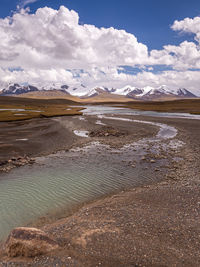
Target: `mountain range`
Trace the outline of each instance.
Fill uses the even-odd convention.
[[[149,100],[171,98],[193,98],[198,97],[188,90],[184,88],[180,88],[176,90],[171,89],[165,85],[155,88],[148,86],[143,88],[139,88],[128,85],[122,88],[117,89],[113,88],[100,87],[90,88],[87,87],[82,84],[77,86],[72,86],[59,84],[43,85],[38,87],[31,85],[21,85],[17,83],[9,84],[2,89],[0,89],[0,95],[17,95],[26,94],[30,93],[43,91],[47,93],[47,94],[53,91],[57,92],[61,92],[68,95],[75,96],[81,98],[90,98],[104,94],[110,95],[111,98],[113,95],[117,95],[132,99],[141,100]]]

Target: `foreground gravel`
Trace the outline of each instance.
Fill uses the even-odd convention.
[[[46,256],[39,257],[32,259],[7,259],[3,254],[1,258],[0,266],[118,266],[200,266],[200,174],[200,162],[199,158],[200,148],[200,121],[190,120],[182,120],[151,118],[147,118],[153,121],[164,122],[176,127],[179,131],[178,136],[185,144],[179,152],[173,151],[169,151],[169,155],[183,158],[183,160],[170,165],[164,181],[157,184],[132,189],[97,201],[82,208],[73,215],[69,217],[44,226],[43,229],[57,240],[60,245],[60,249]]]

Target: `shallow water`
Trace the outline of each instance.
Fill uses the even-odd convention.
[[[177,134],[177,130],[173,127],[166,124],[159,123],[146,121],[140,120],[135,120],[127,118],[113,117],[106,116],[104,115],[100,115],[99,118],[104,119],[102,118],[106,119],[123,121],[132,122],[147,124],[156,126],[160,128],[160,129],[155,139],[153,138],[154,141],[164,139],[174,138]]]
[[[89,114],[89,115],[108,114],[108,113],[128,115],[139,115],[146,116],[161,117],[176,118],[195,119],[200,119],[200,115],[198,115],[187,113],[174,113],[164,112],[148,111],[144,111],[131,109],[127,109],[118,107],[100,106],[96,106],[88,105],[83,107],[87,108],[81,112],[86,115]]]
[[[152,183],[158,179],[155,173],[155,168],[166,164],[166,160],[157,160],[155,164],[149,166],[149,164],[141,161],[141,157],[146,154],[144,147],[148,148],[148,142],[153,143],[152,151],[158,149],[160,141],[169,139],[175,137],[176,133],[176,129],[163,124],[127,119],[131,122],[141,122],[158,126],[160,129],[156,137],[141,140],[135,144],[125,146],[120,150],[113,150],[108,147],[96,143],[81,149],[77,149],[52,155],[48,157],[44,157],[37,158],[36,164],[15,169],[8,173],[0,176],[0,239],[5,239],[11,229],[18,226],[23,226],[43,216],[46,216],[60,210],[70,210],[74,206],[120,190],[140,185]],[[92,106],[89,110],[84,111],[85,114],[119,114],[127,113],[127,109],[123,109],[108,107],[97,107]],[[124,118],[116,118],[106,115],[98,115],[102,118],[124,120]]]
[[[89,132],[88,131],[80,130],[76,130],[75,129],[74,134],[81,137],[86,137],[86,139],[89,135]]]
[[[0,111],[25,111],[25,109],[0,109]]]
[[[36,112],[43,112],[39,110],[35,110],[23,109],[0,109],[0,111],[14,111],[12,112],[20,111],[18,112],[23,111]],[[15,115],[17,115],[16,113]],[[24,115],[23,113],[22,115]]]

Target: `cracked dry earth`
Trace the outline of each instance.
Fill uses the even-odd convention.
[[[184,158],[178,163],[172,164],[167,175],[168,179],[156,184],[133,189],[113,195],[97,201],[82,208],[72,216],[44,226],[43,230],[55,238],[60,245],[59,249],[45,256],[37,257],[33,259],[18,259],[14,260],[6,259],[0,262],[0,266],[103,266],[200,266],[200,193],[199,189],[200,181],[199,176],[200,170],[199,157],[200,139],[199,141],[200,123],[196,120],[186,123],[183,120],[178,123],[168,119],[168,123],[175,124],[179,131],[178,138],[186,143],[175,156]]]

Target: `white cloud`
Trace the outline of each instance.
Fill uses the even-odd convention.
[[[4,83],[12,82],[14,83],[19,82],[17,83],[22,83],[26,81],[31,81],[31,83],[36,84],[49,83],[47,82],[55,83],[59,81],[63,83],[74,84],[74,80],[73,75],[71,72],[64,69],[56,69],[52,68],[47,70],[33,69],[18,71],[16,70],[12,71],[8,70],[0,69],[0,73],[1,81]]]
[[[200,43],[200,17],[196,17],[194,18],[185,18],[184,20],[178,21],[176,20],[173,24],[171,28],[176,31],[181,31],[187,33],[191,33],[195,34],[195,40]]]
[[[200,17],[196,17],[192,19],[186,17],[184,20],[178,21],[176,20],[171,27],[173,31],[180,31],[184,33],[190,33],[194,34],[194,38],[196,42],[191,42],[185,41],[181,43],[181,44],[177,46],[173,45],[165,45],[162,50],[153,50],[150,52],[152,65],[155,64],[163,64],[172,66],[173,69],[179,70],[196,69],[200,69]]]
[[[151,56],[152,64],[161,64],[168,65],[172,66],[173,69],[180,70],[195,69],[199,69],[200,67],[200,47],[193,42],[183,41],[179,46],[171,45],[166,45],[163,50],[153,50],[150,52]]]
[[[74,11],[61,6],[59,10],[55,10],[46,7],[38,9],[35,14],[29,14],[23,10],[19,13],[13,15],[11,24],[9,18],[0,20],[0,35],[1,39],[7,39],[3,47],[8,56],[9,60],[0,62],[1,66],[8,66],[19,65],[23,68],[35,67],[46,68],[54,67],[73,68],[85,68],[93,66],[103,66],[108,65],[110,66],[144,64],[148,61],[148,52],[147,47],[143,44],[139,43],[134,35],[130,34],[123,30],[119,30],[112,28],[98,28],[92,25],[79,25],[79,15]],[[1,48],[2,44],[0,44],[0,52]]]
[[[164,84],[168,85],[174,88],[183,87],[199,92],[200,74],[196,69],[200,69],[200,43],[196,43],[200,41],[200,16],[193,19],[187,18],[181,21],[175,21],[171,30],[193,33],[196,41],[192,42],[184,41],[179,46],[171,45],[165,45],[162,50],[156,50],[148,51],[148,47],[144,44],[140,43],[134,35],[122,30],[112,28],[98,28],[93,25],[81,25],[79,22],[79,17],[78,13],[63,6],[61,6],[58,11],[47,7],[38,9],[34,14],[30,14],[27,10],[22,9],[19,13],[15,13],[11,18],[0,19],[0,38],[2,41],[0,44],[0,82],[28,82],[36,84],[38,83],[59,82],[70,84],[81,82],[89,86],[104,85],[111,87],[120,87],[129,84],[137,86],[144,86],[148,85],[157,86]],[[141,68],[142,72],[135,75],[128,75],[122,72],[118,73],[119,67],[124,65]],[[158,74],[153,73],[152,65],[160,65],[172,66],[173,71],[164,71]],[[36,1],[32,0],[22,1],[24,6]],[[23,71],[12,71],[9,69],[14,69],[19,66]]]
[[[23,8],[28,5],[34,3],[38,1],[39,0],[23,0],[19,1],[18,9],[19,7],[19,9]]]
[[[97,86],[106,86],[110,88],[114,87],[115,88],[121,88],[126,85],[131,85],[137,87],[144,87],[148,85],[154,87],[158,87],[163,84],[166,85],[172,89],[185,88],[189,89],[194,93],[200,96],[200,71],[164,71],[160,73],[156,74],[148,71],[142,71],[135,75],[132,75],[124,73],[119,73],[117,69],[113,68],[107,68],[107,71],[104,67],[104,70],[100,69],[92,69],[89,73],[85,73],[81,74],[80,81],[92,87]]]

